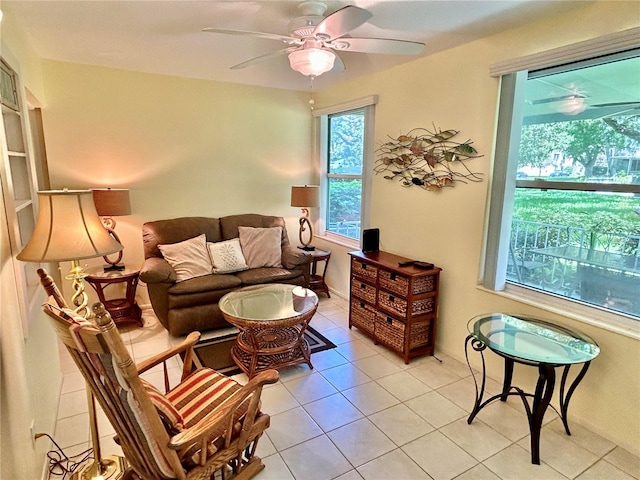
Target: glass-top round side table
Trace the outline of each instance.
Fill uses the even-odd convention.
[[[309,346],[303,335],[318,306],[318,296],[312,290],[298,286],[285,284],[268,284],[243,288],[229,293],[222,297],[218,304],[225,319],[240,330],[235,343],[231,350],[231,356],[239,367],[250,377],[263,370],[306,363],[312,368]]]
[[[539,450],[540,432],[545,412],[550,403],[555,385],[555,367],[564,367],[559,391],[560,411],[551,405],[562,419],[566,433],[570,435],[567,416],[569,403],[572,395],[589,368],[590,362],[598,356],[600,349],[596,342],[587,335],[541,319],[529,316],[516,314],[490,313],[474,317],[468,323],[469,334],[465,342],[465,354],[476,388],[476,401],[468,420],[469,425],[482,408],[497,399],[505,402],[510,395],[521,396],[530,424],[532,464],[540,464]],[[486,376],[486,370],[483,351],[487,348],[504,358],[505,366],[502,392],[483,401]],[[520,388],[512,385],[513,369],[515,363],[538,367],[539,376],[534,394],[526,393]],[[481,384],[479,389],[475,373],[469,363],[468,346],[481,354],[483,371]],[[570,366],[582,363],[582,368],[567,390],[565,391]],[[533,398],[533,402],[530,406],[528,398]]]

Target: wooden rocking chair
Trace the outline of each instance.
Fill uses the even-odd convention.
[[[52,278],[41,268],[38,273],[49,298],[42,309],[51,318],[58,337],[65,345],[115,430],[118,441],[130,466],[125,477],[154,480],[167,479],[214,479],[249,479],[265,467],[255,453],[258,441],[270,422],[269,415],[260,412],[260,398],[263,386],[278,381],[278,373],[274,370],[267,370],[254,377],[244,386],[210,369],[195,368],[193,347],[200,337],[199,332],[193,332],[180,344],[137,365],[132,360],[111,317],[100,302],[91,307],[96,318],[85,320],[64,306],[64,301]],[[169,390],[166,361],[181,353],[184,357],[181,383]],[[162,393],[138,375],[160,364],[164,364],[164,377],[166,393]]]

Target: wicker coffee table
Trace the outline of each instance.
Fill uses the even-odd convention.
[[[318,297],[313,291],[299,286],[280,284],[269,284],[243,288],[226,294],[219,302],[219,306],[226,320],[240,330],[236,342],[231,351],[231,356],[236,363],[250,378],[262,370],[306,363],[312,368],[309,346],[304,338],[304,333],[318,306]]]

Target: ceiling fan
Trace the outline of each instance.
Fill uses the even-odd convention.
[[[327,16],[323,16],[327,8],[325,3],[318,1],[304,1],[297,5],[302,15],[289,22],[289,35],[216,28],[212,27],[203,29],[204,32],[236,35],[251,36],[279,41],[288,45],[286,48],[247,60],[231,67],[231,69],[240,69],[287,54],[292,69],[308,76],[318,76],[331,70],[336,71],[344,70],[344,63],[335,51],[341,51],[378,54],[409,55],[419,55],[424,49],[424,43],[394,39],[364,38],[354,38],[347,36],[350,32],[368,21],[373,16],[369,11],[355,6],[346,6]]]

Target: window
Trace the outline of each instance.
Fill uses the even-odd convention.
[[[372,168],[373,148],[372,134],[375,97],[368,98],[313,113],[319,118],[319,155],[321,167],[321,211],[320,232],[330,238],[353,244],[359,242],[362,228],[368,227],[368,198],[370,187],[370,172]]]
[[[494,176],[494,183],[499,186],[492,191],[484,286],[498,290],[517,285],[640,320],[640,161],[640,49],[570,62],[551,68],[524,70],[502,75]]]

